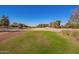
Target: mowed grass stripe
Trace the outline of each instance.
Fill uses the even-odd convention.
[[[0,44],[0,51],[9,51],[9,53],[75,53],[79,53],[79,50],[78,50],[75,52],[75,51],[77,47],[78,46],[74,47],[73,44],[69,43],[66,38],[64,38],[59,35],[58,34],[58,33],[46,31],[29,31],[31,32],[26,32],[19,36],[14,39],[12,39],[9,41],[3,44]]]

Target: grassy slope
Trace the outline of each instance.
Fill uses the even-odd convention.
[[[8,53],[79,53],[79,47],[78,49],[79,46],[77,46],[72,43],[68,42],[68,40],[62,37],[56,33],[55,32],[41,31],[34,31],[36,32],[33,31],[31,32],[27,32],[22,35],[21,36],[11,40],[5,43],[0,43],[0,51],[8,51]]]

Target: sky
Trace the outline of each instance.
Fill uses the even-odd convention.
[[[25,23],[24,24],[33,26],[39,24],[44,23],[46,23],[44,24],[49,23],[56,20],[61,20],[61,24],[63,24],[67,23],[67,22],[72,14],[73,10],[74,10],[79,6],[69,5],[0,5],[0,19],[3,15],[8,16],[9,19],[12,25],[13,22],[21,23]]]

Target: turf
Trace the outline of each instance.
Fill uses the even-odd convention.
[[[14,53],[15,54],[19,53],[24,54],[24,53],[31,54],[58,54],[73,53],[79,53],[79,46],[72,43],[68,41],[68,40],[57,33],[56,32],[42,31],[29,31],[31,32],[26,32],[19,36],[15,38],[11,39],[8,41],[4,43],[0,43],[0,53],[11,53],[9,54]]]

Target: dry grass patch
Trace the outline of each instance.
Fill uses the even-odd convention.
[[[59,33],[62,33],[63,36],[67,38],[71,41],[72,41],[77,44],[79,44],[79,31],[74,30],[76,31],[71,30],[73,31],[69,30],[63,30]]]

